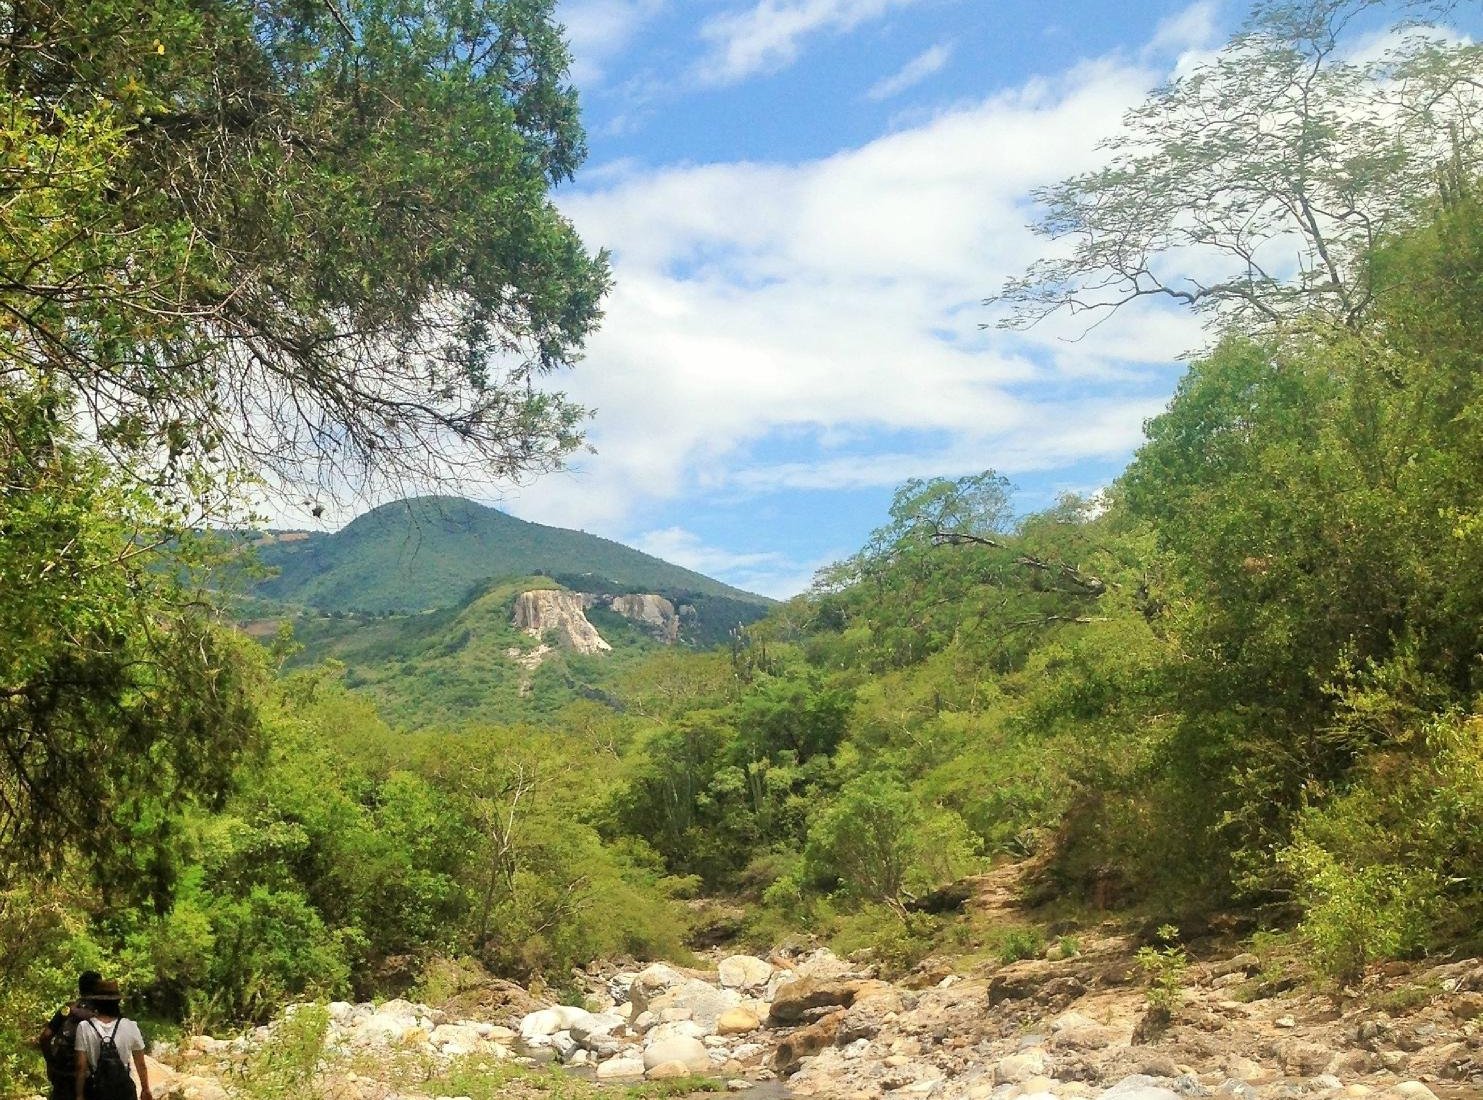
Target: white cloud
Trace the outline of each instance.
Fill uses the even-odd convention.
[[[892,98],[913,87],[939,72],[947,65],[951,58],[953,49],[950,43],[940,43],[931,47],[908,62],[897,72],[880,80],[866,92],[866,98],[878,102]]]
[[[835,560],[838,555],[807,563],[798,563],[780,552],[740,553],[708,545],[696,534],[680,526],[672,526],[643,533],[636,537],[633,544],[645,552],[710,576],[725,576],[733,584],[746,590],[781,599],[797,594],[807,588],[817,570]]]
[[[979,330],[991,317],[981,301],[1048,247],[1026,229],[1031,189],[1098,164],[1096,144],[1168,69],[1120,54],[960,106],[837,155],[795,163],[736,162],[654,168],[627,161],[597,168],[560,199],[589,244],[612,247],[616,285],[583,365],[557,383],[597,412],[589,433],[598,453],[574,459],[571,471],[526,486],[473,489],[527,519],[599,532],[755,590],[781,595],[804,588],[817,565],[772,553],[729,553],[707,545],[677,508],[689,499],[760,510],[777,490],[885,489],[911,476],[957,475],[994,467],[1012,476],[1118,458],[1137,445],[1143,420],[1163,407],[1169,360],[1202,341],[1196,320],[1172,307],[1123,311],[1076,343],[1080,330],[1057,318],[1026,334]],[[772,5],[766,9],[834,10],[835,5]]]
[[[564,380],[574,397],[598,411],[591,432],[598,454],[575,461],[573,471],[512,493],[514,510],[533,519],[631,537],[671,504],[700,493],[738,501],[783,488],[888,487],[911,475],[962,474],[992,466],[1013,474],[1115,457],[1137,445],[1142,421],[1161,404],[1167,361],[1201,342],[1198,324],[1184,312],[1148,308],[1117,315],[1078,343],[1079,330],[1057,319],[1023,335],[979,330],[991,317],[980,301],[1046,249],[1026,228],[1028,190],[1096,164],[1095,144],[1162,74],[1121,59],[1085,64],[1055,82],[1035,81],[828,158],[798,163],[733,163],[647,168],[630,163],[611,167],[562,200],[588,242],[612,247],[616,287],[606,304],[607,318],[579,371]]]
[[[759,0],[750,7],[713,16],[702,25],[700,35],[711,47],[711,52],[700,64],[695,75],[704,83],[723,85],[734,83],[759,73],[777,71],[792,63],[799,55],[804,40],[822,32],[843,33],[921,0]]]
[[[572,78],[579,87],[591,87],[601,81],[606,63],[623,51],[643,27],[663,9],[666,0],[563,0],[556,17],[567,28],[567,38],[573,54]]]

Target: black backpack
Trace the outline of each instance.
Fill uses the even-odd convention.
[[[134,1082],[129,1070],[118,1050],[115,1041],[120,1021],[116,1021],[111,1033],[106,1038],[90,1019],[87,1023],[101,1040],[99,1057],[86,1082],[86,1100],[138,1100]]]
[[[53,1082],[74,1080],[76,1065],[75,1043],[77,1028],[82,1020],[89,1018],[88,1010],[75,1004],[60,1012],[60,1023],[51,1036],[44,1053],[47,1065],[48,1076]]]

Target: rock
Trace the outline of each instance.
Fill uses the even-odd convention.
[[[687,978],[678,984],[648,1000],[647,1011],[653,1013],[662,1021],[693,1020],[704,1034],[713,1034],[720,1016],[726,1011],[740,1005],[741,995],[732,989],[718,989],[700,980]]]
[[[230,1096],[219,1082],[201,1077],[179,1077],[172,1084],[173,1091],[167,1094],[172,1100],[177,1097],[181,1100],[230,1100]],[[158,1100],[165,1100],[158,1091],[153,1093]]]
[[[663,963],[654,963],[647,967],[634,977],[628,988],[628,997],[635,1015],[642,1014],[649,1010],[650,1001],[687,981],[686,977],[673,967]]]
[[[644,627],[660,641],[669,645],[675,644],[679,639],[680,620],[671,601],[662,596],[653,594],[621,595],[611,597],[609,607],[618,614]]]
[[[1299,1041],[1279,1043],[1274,1053],[1285,1071],[1293,1076],[1312,1077],[1325,1073],[1336,1058],[1335,1053],[1329,1048],[1321,1044]]]
[[[806,1012],[812,1009],[830,1007],[850,1007],[866,984],[858,980],[800,978],[781,986],[775,993],[769,1015],[770,1022],[788,1024],[800,1020]]]
[[[375,1012],[359,1021],[353,1032],[355,1041],[361,1045],[380,1046],[407,1042],[419,1028],[417,1016],[405,1002],[391,1001]]]
[[[1257,973],[1261,968],[1261,960],[1256,955],[1249,953],[1243,953],[1226,960],[1218,961],[1208,965],[1207,971],[1212,978],[1216,979],[1236,974],[1247,976]]]
[[[562,645],[580,654],[589,655],[611,652],[611,647],[600,635],[587,619],[581,595],[563,590],[534,590],[522,593],[516,599],[513,616],[514,625],[537,639],[543,638],[550,632],[554,632]]]
[[[1061,1032],[1083,1028],[1100,1026],[1097,1021],[1079,1012],[1071,1011],[1062,1014],[1051,1021],[1050,1026],[1052,1032]]]
[[[747,955],[734,955],[722,960],[718,968],[720,986],[731,989],[748,990],[764,988],[774,972],[774,968],[770,962]]]
[[[855,975],[855,970],[850,964],[840,959],[826,948],[820,948],[792,967],[798,977],[826,981],[840,979]]]
[[[596,1017],[582,1009],[573,1006],[560,1005],[527,1014],[520,1021],[520,1037],[528,1042],[546,1037],[562,1031],[569,1031],[575,1026],[587,1026]]]
[[[920,990],[935,987],[942,987],[942,983],[955,977],[952,962],[944,957],[933,955],[925,958],[916,964],[902,982],[907,989]]]
[[[1112,1028],[1093,1023],[1087,1025],[1058,1031],[1051,1036],[1047,1044],[1051,1049],[1062,1051],[1092,1051],[1105,1049],[1116,1044],[1120,1034]]]
[[[1278,1018],[1273,1021],[1274,1026],[1283,1029],[1291,1029],[1296,1027],[1296,1019],[1290,1015],[1285,1015]]]
[[[626,1027],[626,1022],[623,1017],[615,1013],[593,1013],[569,1020],[567,1028],[573,1039],[587,1049],[594,1049],[594,1043],[599,1043],[604,1039],[610,1039],[614,1031]]]
[[[475,1026],[466,1024],[441,1024],[434,1028],[428,1038],[429,1043],[446,1055],[456,1056],[469,1054],[478,1050],[483,1042],[483,1038]]]
[[[682,1035],[670,1035],[661,1037],[647,1045],[643,1054],[643,1064],[646,1072],[651,1076],[655,1067],[671,1063],[678,1063],[686,1067],[688,1072],[699,1073],[709,1070],[711,1063],[709,1055],[703,1043],[695,1038]]]
[[[773,1064],[779,1073],[787,1073],[794,1069],[805,1059],[834,1044],[837,1039],[846,1015],[846,1011],[836,1011],[810,1025],[797,1029],[780,1042],[774,1055]]]
[[[995,1063],[992,1071],[993,1079],[996,1084],[1019,1084],[1031,1078],[1047,1075],[1047,1061],[1043,1051],[1033,1049],[1028,1051],[1007,1056]]]
[[[678,1079],[692,1076],[695,1072],[687,1063],[675,1060],[660,1063],[646,1070],[645,1075],[648,1079],[655,1080]]]
[[[1448,1007],[1452,1015],[1463,1020],[1471,1020],[1483,1015],[1483,993],[1467,992],[1456,995],[1451,1001]]]
[[[900,994],[888,987],[887,989],[862,991],[848,1010],[840,1032],[840,1042],[846,1043],[873,1038],[903,1011],[903,1002]]]
[[[560,1031],[550,1036],[550,1045],[560,1060],[564,1063],[570,1063],[578,1052],[582,1050],[580,1044],[566,1031]]]
[[[716,1021],[715,1034],[725,1036],[747,1034],[761,1026],[761,1021],[756,1014],[744,1007],[738,1006],[727,1010]]]
[[[678,1020],[660,1024],[649,1031],[645,1037],[645,1046],[660,1043],[672,1038],[695,1039],[699,1040],[704,1038],[706,1034],[700,1026],[693,1021],[687,1020]]]
[[[609,1080],[642,1077],[645,1071],[645,1064],[641,1057],[620,1056],[611,1058],[598,1064],[595,1073],[598,1080]]]
[[[1215,1096],[1223,1100],[1257,1100],[1258,1094],[1254,1087],[1243,1081],[1228,1078],[1215,1089]]]
[[[1154,1078],[1147,1075],[1139,1074],[1124,1078],[1099,1094],[1097,1100],[1179,1100],[1178,1094],[1169,1088],[1158,1084]]]
[[[1424,1084],[1418,1081],[1411,1080],[1399,1083],[1386,1090],[1383,1096],[1387,1098],[1393,1097],[1397,1100],[1437,1100],[1435,1093]]]

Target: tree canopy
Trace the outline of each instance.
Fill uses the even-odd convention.
[[[363,485],[366,478],[459,471],[508,474],[550,466],[579,441],[581,410],[535,385],[539,376],[573,362],[596,322],[607,279],[605,258],[588,252],[549,195],[583,160],[584,143],[553,0],[218,0],[137,5],[110,0],[30,0],[4,6],[0,89],[0,377],[12,384],[40,375],[73,391],[98,438],[144,480],[183,483],[189,470],[248,469],[296,483]]]
[[[1247,332],[1270,331],[1282,322],[1322,320],[1355,329],[1371,314],[1376,293],[1367,257],[1378,241],[1420,218],[1443,170],[1465,179],[1483,162],[1483,49],[1413,22],[1400,23],[1378,44],[1359,42],[1352,30],[1377,0],[1286,0],[1258,5],[1241,33],[1209,60],[1161,87],[1125,116],[1123,129],[1105,141],[1106,165],[1034,192],[1041,212],[1032,229],[1057,246],[988,301],[1004,308],[1001,327],[1025,327],[1061,312],[1091,324],[1140,297],[1174,300]],[[1404,12],[1432,14],[1448,5],[1400,4]]]

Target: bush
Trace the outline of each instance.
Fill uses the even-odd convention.
[[[1435,720],[1417,733],[1400,738],[1406,747],[1371,752],[1356,770],[1356,778],[1345,791],[1307,808],[1299,818],[1292,843],[1279,854],[1279,863],[1306,912],[1298,930],[1309,944],[1319,973],[1340,983],[1354,981],[1372,961],[1415,955],[1431,943],[1475,935],[1483,909],[1483,726],[1479,717],[1450,716]]]
[[[1021,960],[1039,957],[1043,949],[1044,941],[1038,929],[1027,927],[1013,927],[1001,930],[992,940],[994,955],[1003,966]]]

